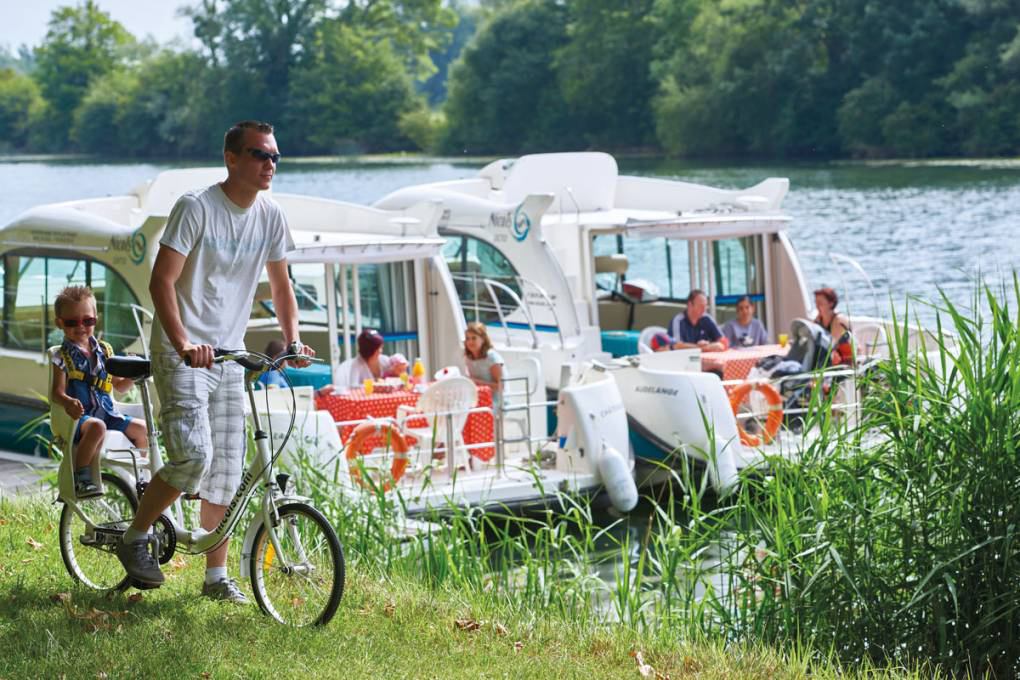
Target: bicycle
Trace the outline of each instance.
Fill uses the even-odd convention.
[[[261,487],[262,503],[245,532],[241,553],[241,579],[250,578],[257,605],[266,613],[282,623],[296,625],[323,625],[331,620],[342,598],[345,578],[345,561],[337,535],[330,522],[303,497],[287,494],[288,474],[272,475],[272,468],[294,430],[293,412],[290,426],[278,449],[271,456],[267,433],[262,429],[253,386],[258,377],[288,359],[309,357],[294,355],[273,360],[255,352],[216,350],[214,362],[234,361],[245,368],[245,387],[251,408],[255,454],[245,471],[221,523],[212,531],[186,528],[179,502],[157,519],[149,549],[161,564],[169,562],[175,552],[202,554],[217,548],[232,535],[253,496]],[[64,504],[60,518],[59,542],[65,566],[74,579],[95,590],[123,590],[131,586],[142,586],[127,577],[114,552],[136,509],[147,484],[138,471],[139,449],[129,449],[135,489],[124,479],[128,462],[122,457],[103,461],[122,472],[120,476],[108,468],[100,474],[103,496],[79,500],[63,477],[69,479],[70,455],[63,456],[59,500]],[[139,388],[149,440],[148,462],[142,467],[150,478],[162,465],[162,456],[153,418],[148,382],[152,373],[149,360],[141,357],[111,357],[105,364],[111,374],[132,379]]]

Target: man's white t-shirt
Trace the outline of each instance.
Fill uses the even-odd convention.
[[[175,287],[181,321],[191,343],[208,344],[216,348],[241,349],[255,291],[265,263],[284,259],[287,252],[295,248],[283,212],[275,201],[260,193],[250,208],[243,209],[229,200],[220,186],[216,185],[184,194],[174,205],[159,243],[187,257]],[[153,327],[151,345],[154,351],[175,352],[157,317]]]

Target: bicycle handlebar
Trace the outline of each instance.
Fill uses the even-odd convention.
[[[282,361],[294,359],[312,362],[317,361],[314,357],[303,355],[289,355],[273,360],[263,355],[245,350],[231,350],[215,347],[213,363],[215,364],[230,360],[234,361],[249,370],[256,371],[276,369]],[[192,367],[190,356],[185,355],[184,362],[186,366]]]

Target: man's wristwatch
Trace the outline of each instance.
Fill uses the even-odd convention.
[[[295,340],[288,345],[287,350],[287,355],[296,355],[303,354],[304,345],[299,341]]]

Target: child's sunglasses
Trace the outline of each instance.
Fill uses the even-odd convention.
[[[76,327],[80,324],[86,327],[91,327],[97,324],[97,317],[85,317],[80,319],[74,318],[61,318],[62,324],[66,327],[72,328]]]

